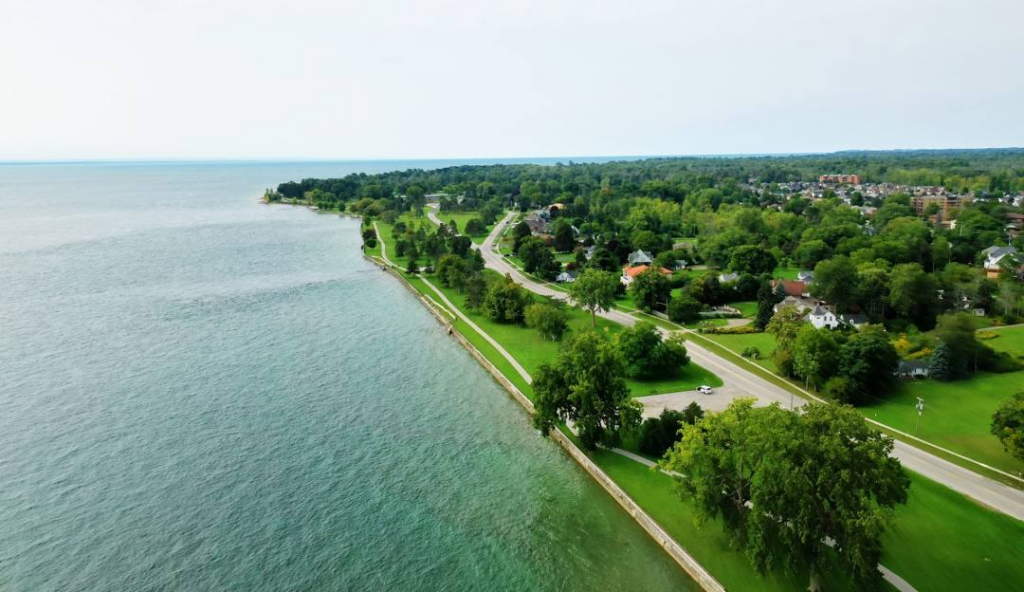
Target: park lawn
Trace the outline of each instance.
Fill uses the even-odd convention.
[[[912,483],[908,503],[897,509],[895,524],[884,534],[882,564],[901,576],[919,590],[1007,590],[1024,583],[1024,563],[1021,559],[1020,541],[1024,541],[1024,523],[1006,515],[986,509],[946,487],[908,471]]]
[[[1024,562],[1019,561],[1019,549],[1012,541],[1024,540],[1024,523],[999,513],[988,510],[951,490],[909,471],[912,484],[906,505],[898,507],[893,525],[883,536],[883,564],[919,590],[1006,590],[1007,583],[1024,581]],[[730,590],[806,590],[806,579],[792,574],[774,573],[765,578],[757,575],[743,555],[730,549],[717,519],[699,528],[694,526],[694,508],[677,496],[672,478],[610,451],[599,450],[588,455],[646,511]],[[823,581],[827,590],[845,588],[844,578],[825,576]]]
[[[380,236],[385,244],[388,259],[404,269],[408,266],[409,261],[407,257],[398,257],[396,247],[397,240],[392,236],[393,226],[377,220]],[[397,219],[403,221],[411,228],[418,228],[419,225],[427,224],[427,230],[432,230],[437,227],[426,217],[415,217],[410,213],[405,213]],[[418,266],[422,269],[426,264],[429,258],[424,254],[420,253],[416,261]]]
[[[467,236],[476,244],[481,244],[489,233],[493,228],[494,224],[485,225],[486,230],[481,233],[470,235],[464,232],[467,222],[471,219],[480,219],[479,212],[458,212],[452,213],[439,211],[436,216],[444,222],[447,223],[452,220],[456,222],[459,232]]]
[[[770,357],[776,346],[775,336],[769,333],[733,334],[714,334],[706,333],[702,335],[741,356],[744,349],[751,346],[756,347],[760,350],[761,354],[757,360],[751,360],[772,372],[777,370]]]
[[[1008,472],[1019,474],[1024,473],[1024,462],[1015,459],[1003,449],[997,438],[989,432],[991,418],[997,407],[1014,393],[1024,389],[1024,371],[1001,374],[978,373],[966,380],[947,382],[927,381],[902,381],[875,404],[860,408],[864,415],[907,433],[914,434],[918,416],[915,407],[917,396],[925,400],[925,406],[917,436],[923,439]]]
[[[465,314],[511,354],[526,370],[533,377],[544,362],[555,362],[561,343],[544,339],[536,330],[522,326],[498,323],[491,320],[482,313],[468,310],[465,306],[465,297],[455,289],[442,287],[439,282],[432,279],[432,284],[436,286]],[[719,386],[723,383],[717,376],[695,364],[691,363],[681,369],[675,377],[646,381],[627,379],[626,383],[634,396],[641,396],[691,390],[701,385]],[[591,330],[591,318],[589,313],[572,307],[564,306],[571,331]],[[598,316],[596,323],[597,329],[611,335],[621,330],[623,326]],[[534,300],[538,302],[551,302],[546,298],[534,294]],[[487,270],[486,274],[493,280],[497,277],[497,273]],[[517,374],[509,365],[510,372]]]
[[[731,302],[726,305],[738,309],[744,318],[752,318],[757,315],[758,305],[757,301],[743,301],[739,302]]]
[[[801,269],[797,267],[789,267],[777,266],[773,272],[773,278],[787,280],[796,280],[797,276]]]
[[[808,578],[792,573],[774,572],[762,577],[757,573],[743,554],[732,549],[723,533],[720,520],[711,521],[699,527],[695,525],[695,509],[678,496],[673,478],[616,453],[600,449],[586,454],[603,470],[703,566],[729,590],[798,591],[807,589]],[[825,590],[854,590],[853,586],[843,582],[844,578],[824,576]]]
[[[1024,325],[992,330],[991,331],[996,337],[991,339],[981,340],[985,345],[997,351],[1004,352],[1016,357],[1024,357]]]

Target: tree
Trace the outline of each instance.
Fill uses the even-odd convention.
[[[483,310],[487,317],[494,321],[501,323],[522,323],[524,319],[525,309],[532,301],[532,297],[529,292],[514,282],[509,274],[503,278],[491,283],[483,300]]]
[[[744,273],[756,276],[763,274],[771,274],[778,263],[776,257],[769,251],[759,246],[751,245],[744,245],[733,250],[730,260],[729,267],[732,271],[739,273]]]
[[[568,328],[567,316],[563,310],[550,304],[536,303],[525,307],[525,322],[528,327],[536,329],[545,339],[556,341],[562,338]]]
[[[566,253],[572,251],[575,246],[576,242],[574,231],[569,223],[562,219],[558,219],[555,224],[554,241],[554,248],[560,252]]]
[[[649,268],[635,277],[629,288],[635,303],[640,309],[646,312],[652,312],[659,304],[667,301],[671,292],[671,286],[668,277],[657,268]]]
[[[823,329],[816,329],[807,323],[799,332],[791,348],[794,369],[797,375],[805,379],[805,386],[813,386],[817,388],[824,384],[828,379],[835,375],[838,365],[839,347],[831,331]]]
[[[714,305],[720,302],[722,294],[720,283],[718,279],[718,274],[714,272],[708,272],[692,280],[688,287],[688,291],[692,297],[706,305]]]
[[[934,276],[926,273],[918,263],[907,263],[894,266],[891,274],[889,302],[893,310],[912,321],[920,330],[929,330],[935,325],[935,316],[938,310],[938,283]]]
[[[949,315],[941,315],[933,334],[939,342],[946,345],[948,349],[949,359],[948,373],[945,379],[952,380],[966,378],[972,370],[976,372],[978,359],[986,348],[978,340],[971,318],[966,312]]]
[[[483,234],[487,231],[486,227],[479,218],[471,218],[465,223],[464,234],[471,236],[475,236]]]
[[[836,569],[851,577],[862,589],[879,585],[881,577],[877,567],[881,552],[881,535],[892,520],[895,505],[905,503],[910,482],[896,458],[892,458],[893,440],[869,427],[852,407],[830,404],[809,404],[801,414],[788,413],[775,405],[760,409],[753,408],[754,399],[737,399],[722,413],[707,414],[693,426],[683,426],[681,439],[668,454],[663,467],[684,475],[676,481],[683,495],[696,502],[698,522],[721,518],[725,531],[733,545],[744,550],[757,570],[763,573],[778,565],[809,571],[812,591],[820,588],[820,575]]]
[[[703,305],[686,293],[670,299],[667,309],[667,313],[670,320],[679,323],[686,323],[695,321],[700,318],[700,313],[703,309]]]
[[[612,273],[602,271],[595,269],[586,269],[576,279],[576,281],[569,284],[568,290],[571,300],[578,306],[590,312],[592,319],[592,327],[596,327],[596,312],[610,310],[613,306],[619,283],[618,278]]]
[[[625,376],[632,378],[647,379],[671,376],[682,366],[689,362],[687,351],[679,335],[675,335],[664,341],[661,333],[653,323],[648,321],[640,321],[630,328],[625,328],[616,335],[615,343],[623,363]]]
[[[848,257],[840,255],[828,260],[819,262],[814,269],[814,280],[811,286],[812,295],[825,300],[835,306],[838,312],[846,312],[855,301],[858,285],[856,268]]]
[[[519,248],[518,255],[523,262],[523,269],[528,273],[537,275],[549,280],[557,271],[560,266],[548,246],[543,240],[531,236],[522,240]]]
[[[757,294],[758,309],[754,324],[761,331],[765,330],[774,314],[774,308],[780,301],[772,289],[770,281],[766,279],[762,282]]]
[[[474,272],[468,276],[464,282],[463,291],[465,295],[465,306],[471,310],[479,310],[482,306],[487,293],[487,283],[483,275],[478,272]]]
[[[406,269],[407,273],[411,274],[415,274],[419,273],[419,268],[415,258],[410,258]]]
[[[522,241],[526,238],[532,236],[532,231],[527,223],[520,221],[513,229],[513,253],[518,254]]]
[[[777,349],[784,349],[788,350],[796,339],[800,331],[806,324],[803,320],[803,314],[794,306],[783,306],[772,318],[766,328],[767,332],[775,336],[776,339]]]
[[[991,433],[999,439],[1005,450],[1018,459],[1024,461],[1024,391],[1020,391],[1002,403],[993,415],[991,427]]]
[[[851,381],[850,389],[842,402],[858,405],[867,403],[870,395],[884,393],[893,383],[899,360],[899,356],[882,328],[875,326],[868,326],[852,336],[839,349],[839,373]]]
[[[639,448],[642,453],[655,457],[661,457],[681,438],[680,429],[683,424],[692,425],[701,419],[704,413],[702,408],[695,402],[691,402],[682,412],[668,409],[664,409],[659,417],[645,419],[640,427]]]
[[[535,394],[535,413],[532,424],[545,435],[559,423],[570,421],[574,423],[581,443],[586,450],[594,450],[598,444],[613,446],[620,444],[622,431],[635,429],[640,423],[640,405],[632,400],[624,379],[621,358],[612,343],[599,333],[590,330],[572,334],[564,341],[554,364],[543,364],[535,376],[532,384]]]
[[[932,378],[942,381],[951,380],[957,372],[953,368],[953,362],[949,346],[944,343],[940,343],[933,351],[929,359],[929,374]]]

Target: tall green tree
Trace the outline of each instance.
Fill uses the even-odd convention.
[[[813,296],[823,299],[835,306],[838,312],[847,312],[856,300],[858,282],[856,268],[848,257],[840,255],[828,260],[819,262],[814,269],[814,280],[811,286],[811,292]]]
[[[755,410],[752,399],[737,399],[724,412],[707,414],[693,426],[683,426],[682,438],[670,451],[661,466],[683,475],[677,480],[682,496],[696,502],[699,522],[720,518],[731,543],[744,551],[762,574],[780,566],[808,573],[812,590],[819,590],[823,573],[837,572],[857,583],[861,590],[882,585],[878,565],[882,550],[881,537],[892,520],[895,506],[906,502],[910,481],[892,454],[893,440],[868,427],[861,416],[852,407],[830,404],[809,404],[800,415],[784,411],[776,405]]]
[[[999,439],[1005,449],[1017,459],[1024,461],[1024,391],[1020,391],[1002,403],[993,415],[991,426],[991,433]]]
[[[744,245],[733,250],[730,260],[729,267],[732,271],[739,273],[744,273],[756,276],[764,274],[771,274],[778,263],[776,257],[769,251],[762,247],[754,245]]]
[[[509,274],[503,278],[492,282],[489,287],[483,301],[483,310],[487,317],[494,321],[501,323],[513,323],[520,324],[524,322],[525,308],[532,303],[532,295],[514,281]]]
[[[939,308],[938,295],[938,282],[935,277],[924,272],[919,263],[907,263],[894,266],[891,274],[889,302],[893,310],[910,320],[921,330],[930,330],[935,324],[935,318]]]
[[[632,327],[623,329],[615,336],[615,344],[622,358],[625,375],[630,378],[649,379],[659,377],[668,377],[674,374],[683,366],[689,362],[688,353],[678,333],[665,340],[656,326],[650,321],[640,321]]]
[[[635,277],[628,289],[632,295],[634,303],[643,311],[650,312],[662,303],[667,303],[671,292],[671,285],[667,276],[662,273],[660,269],[654,268],[649,268]]]
[[[582,447],[593,451],[598,444],[616,446],[621,443],[622,432],[636,429],[640,422],[640,405],[631,399],[623,375],[622,361],[614,345],[605,336],[593,331],[571,334],[563,343],[555,363],[542,365],[534,378],[535,406],[536,411],[532,424],[545,435],[560,422],[574,422]]]
[[[553,305],[545,303],[536,303],[525,307],[525,322],[528,327],[536,329],[545,339],[556,341],[562,338],[568,329],[567,316],[563,310]]]
[[[593,269],[587,269],[577,276],[576,281],[569,284],[569,295],[572,302],[590,312],[592,320],[592,327],[596,327],[596,313],[609,310],[613,307],[619,283],[619,279],[612,273]]]
[[[831,331],[824,329],[816,329],[807,323],[799,332],[791,348],[794,369],[798,376],[805,379],[805,386],[819,388],[830,378],[835,376],[838,367],[839,347]]]
[[[554,248],[560,252],[566,253],[572,251],[576,244],[576,240],[574,232],[570,224],[562,219],[558,219],[555,224],[554,241]]]
[[[766,279],[761,284],[757,293],[757,301],[758,305],[757,314],[754,323],[759,330],[764,331],[774,314],[774,307],[779,302],[771,286],[771,282]]]
[[[899,360],[899,356],[882,327],[872,325],[851,336],[839,349],[839,373],[853,382],[847,396],[841,402],[858,405],[868,403],[871,397],[884,393],[893,384]]]

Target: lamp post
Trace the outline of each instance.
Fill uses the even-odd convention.
[[[924,401],[921,397],[917,397],[917,402],[915,406],[918,414],[917,420],[915,428],[915,436],[917,436],[920,424],[920,420],[924,410]]]

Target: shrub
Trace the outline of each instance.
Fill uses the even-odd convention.
[[[695,321],[700,318],[700,313],[703,308],[702,304],[688,295],[683,294],[670,300],[667,309],[667,314],[670,320],[683,323]]]
[[[566,313],[561,309],[550,304],[537,303],[527,306],[524,313],[526,325],[537,330],[545,339],[556,341],[562,338],[568,328]]]
[[[661,457],[677,442],[681,439],[680,430],[683,424],[693,425],[703,417],[703,410],[696,402],[692,402],[682,412],[665,409],[658,418],[649,418],[644,421],[640,428],[639,448],[642,453],[655,457]]]
[[[761,355],[761,351],[755,346],[750,346],[746,348],[741,352],[742,356],[754,359],[758,359]]]

